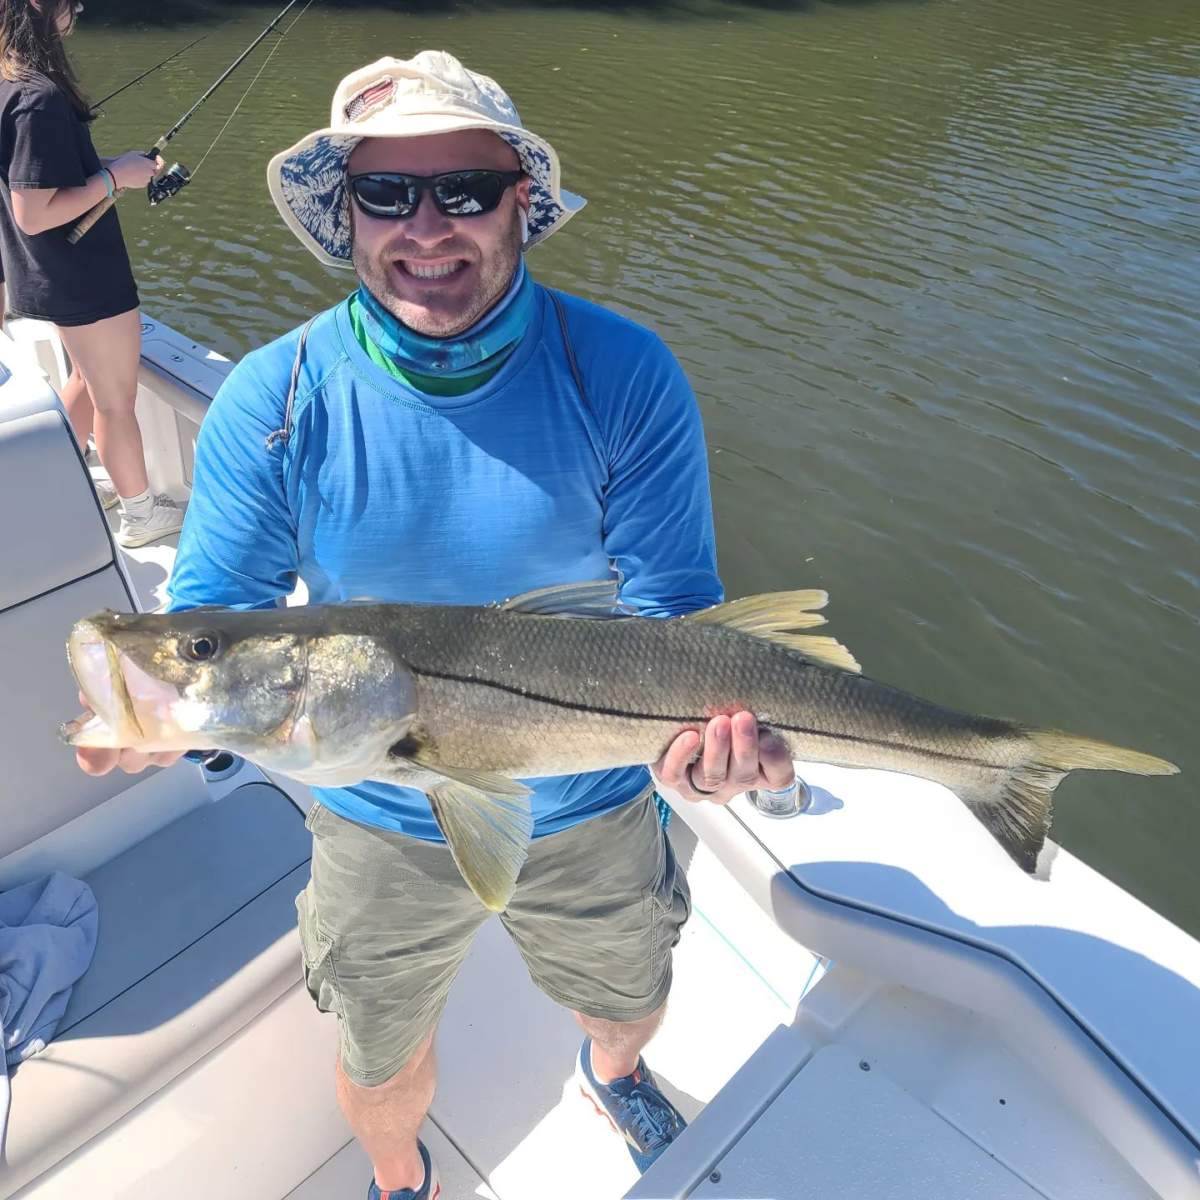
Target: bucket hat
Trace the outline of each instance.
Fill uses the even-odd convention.
[[[330,266],[351,267],[351,221],[346,176],[347,158],[361,139],[371,137],[414,137],[471,129],[489,129],[518,151],[522,170],[531,178],[527,249],[548,237],[584,206],[586,200],[561,188],[559,159],[551,144],[525,128],[512,101],[493,79],[468,69],[447,52],[424,50],[407,61],[386,57],[343,78],[334,95],[329,126],[313,132],[271,159],[267,169],[271,197],[288,226],[318,259]]]

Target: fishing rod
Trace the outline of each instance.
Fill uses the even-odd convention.
[[[144,79],[207,38],[209,34],[205,34],[183,48],[176,51],[170,56],[133,79],[91,106],[92,113],[101,109],[103,105],[129,88],[139,83]]]
[[[195,114],[265,38],[276,30],[277,25],[301,0],[291,0],[174,126],[158,139],[145,156],[154,160]],[[160,203],[181,190],[190,181],[190,173],[182,164],[176,163],[162,174],[149,182],[147,191],[151,206]],[[118,189],[114,194],[101,201],[85,214],[69,233],[67,239],[70,244],[76,244],[116,201],[125,189]]]

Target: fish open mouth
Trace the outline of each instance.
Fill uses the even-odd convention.
[[[79,686],[94,715],[77,719],[62,726],[62,735],[68,743],[76,746],[99,747],[173,748],[162,743],[175,741],[177,732],[173,712],[180,698],[179,689],[146,673],[115,646],[94,621],[85,619],[75,623],[68,642],[68,660]]]
[[[77,682],[94,715],[91,719],[79,718],[63,727],[64,738],[73,745],[115,747],[132,743],[121,735],[137,736],[132,726],[136,724],[117,651],[91,620],[81,620],[73,627],[68,642],[68,660]]]

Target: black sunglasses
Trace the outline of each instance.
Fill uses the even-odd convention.
[[[348,182],[357,206],[367,215],[378,218],[402,219],[410,217],[418,210],[423,192],[430,192],[439,211],[448,217],[468,217],[486,214],[497,208],[506,189],[523,178],[525,174],[522,170],[503,171],[480,169],[470,169],[431,176],[421,176],[390,172],[372,172],[349,176]]]

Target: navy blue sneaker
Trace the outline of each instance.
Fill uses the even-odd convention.
[[[436,1166],[424,1144],[418,1140],[418,1146],[425,1169],[425,1178],[421,1187],[416,1190],[409,1188],[384,1191],[380,1189],[373,1178],[367,1194],[367,1200],[439,1200],[441,1189]]]
[[[582,1094],[624,1139],[630,1154],[639,1171],[644,1173],[686,1127],[686,1121],[661,1091],[641,1058],[633,1074],[605,1084],[598,1081],[593,1073],[591,1059],[591,1037],[582,1043],[576,1066],[576,1078]]]

